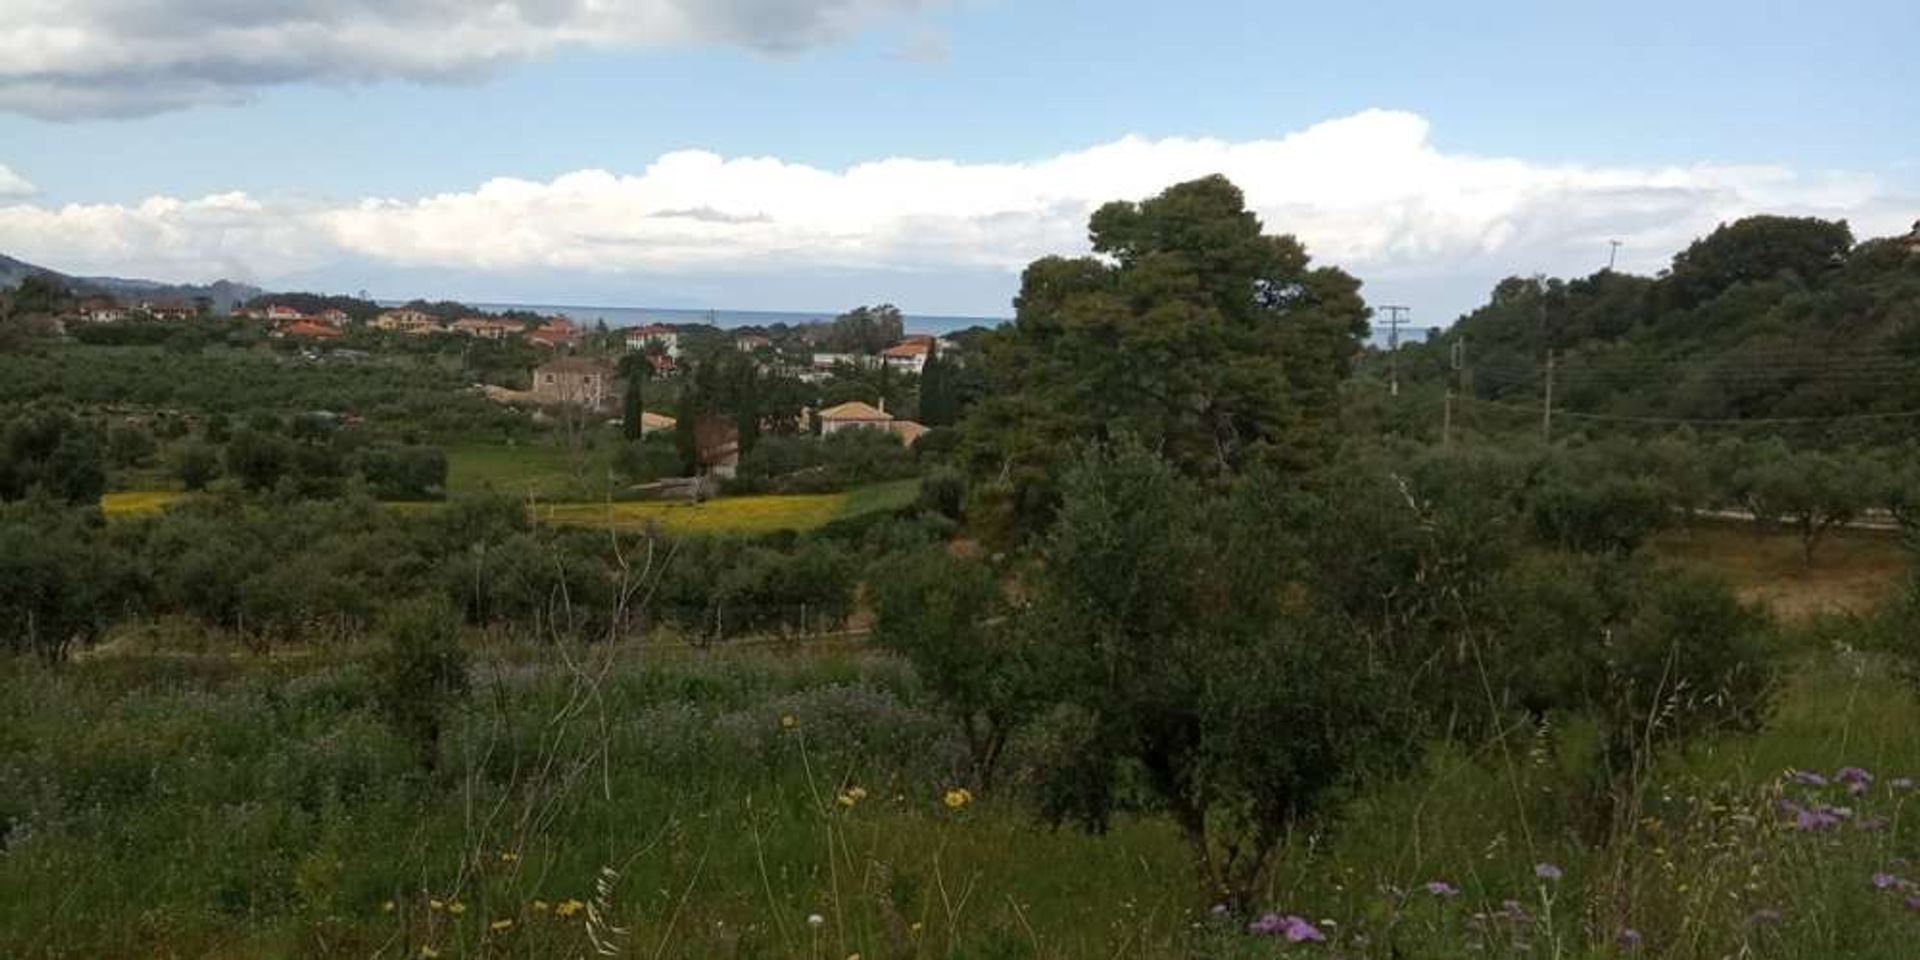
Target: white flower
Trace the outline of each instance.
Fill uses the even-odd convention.
[[[817,929],[823,925],[825,921],[824,916],[817,914],[810,914],[807,918],[807,922],[809,926]]]

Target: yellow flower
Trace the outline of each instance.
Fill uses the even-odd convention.
[[[943,799],[945,806],[952,810],[959,810],[969,805],[973,799],[971,792],[965,788],[953,788],[946,792]]]
[[[396,909],[396,903],[392,900],[388,900],[383,903],[381,908],[384,913],[393,913]]]
[[[577,914],[584,908],[585,904],[577,899],[570,898],[560,902],[554,909],[556,915],[563,918],[569,918]]]
[[[420,957],[430,960],[440,957],[440,952],[429,945],[422,944],[419,953]]]
[[[457,901],[453,901],[448,905],[447,909],[450,914],[456,916],[464,914],[467,909],[466,905]]]
[[[850,788],[847,792],[855,801],[865,800],[869,793],[863,788],[857,785]]]
[[[781,716],[779,723],[782,729],[787,730],[793,730],[797,728],[799,724],[798,720],[794,715],[789,714]]]
[[[519,857],[517,853],[510,851],[501,851],[499,857],[502,862],[510,863],[518,861]]]
[[[489,929],[497,933],[507,931],[514,926],[515,920],[508,918],[504,918],[493,921],[489,925]]]
[[[924,927],[923,923],[915,920],[909,927],[909,932],[914,935],[921,933]]]
[[[549,904],[545,901],[541,899],[534,899],[531,903],[532,910],[537,913],[543,913],[547,912],[549,908]]]
[[[437,899],[429,899],[429,908],[434,911],[439,911],[445,909],[444,901]]]

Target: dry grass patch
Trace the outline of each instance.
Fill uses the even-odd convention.
[[[1865,613],[1890,597],[1900,586],[1908,562],[1894,533],[1870,530],[1836,530],[1823,539],[1810,569],[1802,563],[1800,540],[1791,533],[1764,530],[1744,521],[1702,521],[1687,529],[1667,530],[1653,539],[1652,549],[1663,557],[1724,576],[1745,600],[1762,602],[1783,618],[1796,619],[1823,612]]]

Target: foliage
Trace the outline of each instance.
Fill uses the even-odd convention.
[[[1133,779],[1177,824],[1198,858],[1207,892],[1243,904],[1265,876],[1270,854],[1290,825],[1316,814],[1409,743],[1409,720],[1380,661],[1313,601],[1286,589],[1300,559],[1286,555],[1268,485],[1248,482],[1226,500],[1211,499],[1170,464],[1134,445],[1086,455],[1066,476],[1059,522],[1046,542],[1033,587],[1036,628],[1056,654],[1045,681],[1064,703],[1064,741],[1044,771],[1043,806],[1048,815],[1104,830],[1127,801],[1125,785]]]
[[[900,310],[891,304],[881,304],[876,306],[859,306],[836,317],[826,331],[824,344],[830,351],[853,354],[876,354],[900,341],[904,335],[904,320]]]
[[[743,456],[729,489],[741,492],[768,491],[803,493],[842,490],[863,485],[912,477],[918,470],[915,456],[898,437],[887,431],[847,428],[821,437],[794,436],[766,438]]]
[[[434,499],[444,494],[448,465],[446,453],[439,448],[422,446],[383,446],[370,447],[359,455],[359,469],[373,495],[386,500],[413,500]]]
[[[1819,542],[1835,527],[1853,521],[1882,491],[1875,475],[1876,462],[1852,454],[1832,454],[1810,451],[1791,451],[1777,444],[1752,448],[1747,464],[1733,478],[1735,488],[1758,520],[1789,523],[1801,539],[1805,564],[1811,568]]]
[[[1013,324],[989,342],[985,360],[995,391],[973,406],[967,420],[974,473],[1002,476],[1017,487],[1043,486],[1071,441],[1133,434],[1189,475],[1217,478],[1266,460],[1302,468],[1317,463],[1331,447],[1339,384],[1358,350],[1367,314],[1356,279],[1334,267],[1311,268],[1305,249],[1291,236],[1266,235],[1237,187],[1217,176],[1176,185],[1141,203],[1114,202],[1096,211],[1089,224],[1097,258],[1044,257],[1025,269]],[[1035,499],[1017,490],[1015,501]]]
[[[52,663],[64,660],[69,652],[98,638],[121,614],[121,595],[127,576],[126,563],[104,544],[97,515],[52,504],[28,502],[0,507],[0,648],[13,653],[30,653]]]
[[[903,656],[958,727],[971,759],[972,782],[984,791],[993,788],[996,770],[1012,736],[1038,710],[1041,700],[1035,638],[1009,619],[1001,589],[991,569],[979,562],[955,558],[939,546],[887,558],[873,570],[874,642]]]
[[[376,703],[399,735],[413,745],[421,766],[430,772],[438,766],[440,743],[450,712],[469,689],[467,657],[460,644],[458,616],[438,598],[410,600],[395,607],[381,625],[386,644],[372,664],[376,683]]]
[[[0,502],[25,498],[37,492],[71,503],[90,503],[96,500],[107,484],[99,431],[65,410],[44,408],[27,411],[0,425]]]

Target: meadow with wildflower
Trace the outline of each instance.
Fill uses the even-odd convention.
[[[91,657],[58,669],[7,661],[0,722],[0,955],[30,957],[162,955],[532,957],[666,955],[694,957],[1288,957],[1907,957],[1920,934],[1920,846],[1910,812],[1920,771],[1919,707],[1883,656],[1843,642],[1869,625],[1828,620],[1795,628],[1795,663],[1764,733],[1706,739],[1662,760],[1637,786],[1636,823],[1602,847],[1585,840],[1569,799],[1584,789],[1579,756],[1599,735],[1589,723],[1535,731],[1536,747],[1491,764],[1466,747],[1438,746],[1419,771],[1356,796],[1333,815],[1282,837],[1273,871],[1246,910],[1217,908],[1197,894],[1180,832],[1145,806],[1128,806],[1100,837],[1045,827],[1022,797],[1049,732],[1040,729],[1010,745],[1000,786],[977,792],[967,747],[909,669],[886,653],[843,646],[798,654],[763,649],[577,648],[551,659],[503,645],[474,651],[474,696],[449,718],[441,767],[422,771],[410,743],[380,718],[378,679],[354,650],[319,650],[291,661],[146,655]]]

